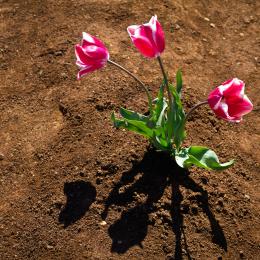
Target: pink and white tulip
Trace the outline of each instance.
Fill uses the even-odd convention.
[[[156,15],[150,19],[149,23],[148,23],[141,25],[132,25],[127,28],[127,30],[130,36],[132,41],[136,47],[145,57],[152,58],[158,57],[164,50],[165,46],[165,42],[164,33]]]
[[[216,115],[221,118],[228,121],[233,122],[240,122],[243,116],[251,111],[252,111],[253,107],[252,103],[244,93],[245,86],[244,82],[237,78],[233,78],[223,83],[211,92],[208,97],[208,103],[211,108]]]
[[[79,44],[78,43],[75,47],[75,52],[77,60],[76,63],[79,66],[80,70],[78,73],[77,78],[79,79],[83,76],[87,74],[103,67],[104,67],[106,63],[109,58],[109,53],[107,49],[103,43],[100,40],[93,36],[87,33],[83,32],[83,37],[81,45]]]

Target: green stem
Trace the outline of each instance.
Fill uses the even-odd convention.
[[[172,104],[172,96],[169,89],[169,85],[167,76],[163,66],[162,61],[159,55],[157,58],[162,72],[166,87],[168,96],[169,103]],[[171,108],[171,104],[169,107]]]
[[[188,113],[187,114],[185,118],[185,123],[186,123],[191,114],[199,107],[203,105],[208,104],[208,103],[207,99],[206,101],[203,101],[199,103],[192,107]]]
[[[152,101],[151,96],[148,89],[147,88],[143,82],[139,79],[132,73],[128,70],[117,63],[113,61],[109,60],[108,59],[108,63],[109,63],[115,66],[126,73],[138,82],[142,87],[146,93],[147,95],[149,107],[150,113],[152,113]]]

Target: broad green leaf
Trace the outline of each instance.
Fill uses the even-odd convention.
[[[147,138],[152,138],[154,134],[153,135],[153,130],[146,125],[146,122],[134,120],[128,120],[124,118],[125,119],[118,119],[116,118],[114,113],[112,113],[111,118],[111,119],[113,122],[115,127],[120,128],[124,128],[126,129],[142,135],[146,137]]]
[[[234,161],[234,160],[224,163],[221,164],[215,152],[211,150],[206,147],[198,146],[190,146],[192,147],[182,149],[180,152],[175,155],[175,159],[178,165],[184,168],[188,168],[192,166],[193,165],[210,170],[223,170],[228,168],[233,165]]]
[[[182,84],[182,73],[180,69],[177,71],[176,78],[176,89],[177,93],[181,96]]]
[[[120,112],[121,115],[124,119],[131,120],[139,121],[147,123],[148,121],[148,117],[133,111],[125,109],[126,108],[120,108],[119,112]]]

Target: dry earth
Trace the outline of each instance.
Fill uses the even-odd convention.
[[[211,89],[229,78],[238,77],[246,82],[246,91],[256,108],[259,107],[259,68],[260,38],[259,27],[260,2],[256,0],[178,0],[174,1],[106,0],[0,0],[1,33],[0,40],[0,201],[0,259],[15,259],[220,259],[259,259],[260,250],[259,199],[259,111],[253,112],[245,117],[241,124],[231,124],[217,119],[207,107],[202,108],[189,120],[187,144],[207,145],[216,151],[222,161],[236,158],[235,166],[222,172],[210,172],[194,168],[188,173],[177,167],[171,159],[150,149],[146,140],[134,134],[114,129],[110,121],[110,113],[122,106],[145,113],[147,105],[145,95],[133,80],[109,65],[77,82],[74,52],[74,45],[81,40],[81,32],[86,31],[101,38],[109,48],[111,57],[137,74],[149,87],[154,97],[162,80],[156,60],[147,60],[138,53],[131,43],[126,31],[127,25],[145,23],[152,15],[157,14],[166,34],[167,47],[162,57],[172,80],[177,69],[181,67],[184,75],[184,104],[186,109],[206,98]]]

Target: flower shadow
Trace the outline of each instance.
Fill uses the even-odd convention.
[[[212,242],[218,245],[225,250],[227,250],[227,244],[225,236],[222,229],[215,218],[209,206],[208,199],[208,195],[206,191],[189,177],[189,172],[179,167],[169,155],[152,150],[148,150],[141,161],[135,165],[128,171],[124,173],[119,181],[114,187],[105,201],[105,207],[101,217],[105,220],[109,212],[109,208],[114,205],[128,208],[121,215],[120,219],[116,220],[108,229],[108,233],[112,240],[111,251],[121,254],[125,253],[128,249],[136,245],[142,246],[142,242],[146,237],[150,223],[148,216],[156,210],[156,205],[163,195],[166,188],[170,186],[172,191],[171,205],[168,209],[171,216],[171,223],[172,229],[175,235],[175,249],[172,257],[175,259],[182,259],[182,245],[184,245],[187,258],[191,259],[183,227],[183,215],[181,205],[183,197],[179,188],[182,186],[199,194],[196,197],[197,204],[207,216],[211,225],[212,237]],[[136,195],[143,194],[142,198],[136,202]]]
[[[65,228],[74,223],[83,217],[90,206],[95,200],[96,198],[96,190],[94,186],[89,182],[82,181],[82,180],[72,182],[64,184],[64,194],[66,195],[67,199],[66,205],[64,207],[61,211],[59,215],[59,222],[63,224]]]

